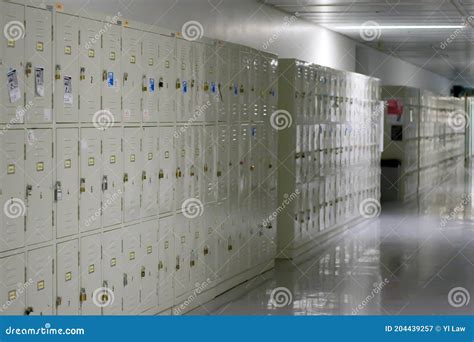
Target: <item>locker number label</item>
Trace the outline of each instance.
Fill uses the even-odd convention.
[[[15,172],[15,168],[16,170],[15,164],[9,164],[7,168],[7,174],[14,174]]]
[[[36,45],[36,50],[38,51],[42,51],[44,50],[44,46],[43,42],[37,42]]]
[[[88,166],[94,166],[95,164],[95,158],[93,157],[89,157],[88,160]]]
[[[66,159],[64,162],[64,168],[67,169],[71,168],[72,163],[71,160],[72,159]]]
[[[95,50],[93,49],[89,49],[88,52],[88,57],[90,58],[94,58],[95,56]]]
[[[165,249],[168,249],[169,247],[169,241],[165,241],[164,246]]]
[[[114,53],[113,51],[109,53],[109,59],[113,61],[117,58],[116,57],[115,51]]]
[[[116,258],[115,257],[111,259],[110,264],[111,267],[115,267],[116,265]]]
[[[89,265],[88,269],[88,273],[90,274],[95,272],[95,266],[96,265],[93,264]]]
[[[149,66],[153,66],[154,64],[154,59],[153,58],[149,58],[148,60],[148,64]]]
[[[149,152],[151,153],[148,153],[148,160],[152,160],[153,158],[153,153]]]
[[[151,254],[152,252],[152,246],[148,246],[147,249],[147,254]]]
[[[17,294],[16,290],[12,290],[8,292],[8,297],[9,301],[13,301],[16,300],[17,296]]]
[[[135,162],[135,154],[131,154],[130,157],[130,162]]]
[[[15,47],[15,40],[10,40],[10,38],[7,42],[7,47]]]
[[[67,282],[71,280],[72,280],[72,272],[67,272],[65,276],[65,281]]]
[[[165,159],[169,159],[169,151],[165,151]]]
[[[111,155],[109,160],[110,164],[115,164],[116,162],[116,157],[115,155]]]
[[[135,258],[135,253],[136,252],[132,251],[130,252],[129,253],[129,260],[134,260]]]
[[[72,50],[71,46],[65,46],[64,49],[64,53],[67,55],[71,55],[72,51]]]
[[[171,61],[167,60],[165,62],[165,68],[170,68],[170,62]]]
[[[37,172],[41,172],[44,171],[44,162],[37,162],[36,165],[36,170]]]
[[[131,64],[135,64],[136,62],[136,58],[133,54],[130,58],[130,62]]]
[[[37,291],[43,290],[45,288],[45,284],[44,280],[40,280],[42,281],[38,281],[37,284]]]

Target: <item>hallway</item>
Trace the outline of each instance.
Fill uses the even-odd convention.
[[[257,278],[242,284],[190,313],[202,315],[431,315],[473,315],[474,304],[470,297],[474,292],[474,213],[471,199],[472,189],[472,165],[467,173],[462,169],[446,171],[451,179],[434,189],[417,203],[409,203],[403,206],[393,203],[382,203],[382,213],[378,218],[361,224],[342,235],[339,239],[328,244],[324,251],[310,257],[299,265],[289,261],[278,260],[275,268]],[[271,302],[272,290],[282,287],[289,289]],[[449,219],[443,217],[452,213]]]

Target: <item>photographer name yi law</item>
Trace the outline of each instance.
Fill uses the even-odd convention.
[[[385,328],[385,332],[430,332],[434,330],[432,326],[417,326],[411,325],[413,326],[406,325],[408,326],[394,325],[396,326],[387,325]],[[467,331],[466,326],[442,325],[444,326],[436,326],[436,332],[442,332],[463,333]]]

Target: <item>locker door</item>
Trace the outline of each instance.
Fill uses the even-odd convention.
[[[230,93],[229,118],[230,123],[238,123],[241,109],[240,106],[240,73],[241,73],[239,48],[233,45],[232,46],[229,53],[231,61],[230,64],[230,75],[228,91]]]
[[[159,58],[157,63],[158,65],[158,99],[159,103],[158,108],[158,118],[159,122],[175,122],[176,104],[176,79],[175,46],[176,42],[174,38],[159,35]]]
[[[143,54],[142,61],[143,69],[142,84],[143,106],[143,110],[142,114],[143,122],[157,122],[158,118],[158,96],[160,88],[159,73],[159,59],[161,46],[160,45],[159,35],[151,33],[145,33],[143,40]]]
[[[141,38],[144,33],[137,30],[124,27],[122,33],[122,46],[121,67],[122,77],[121,75],[122,87],[122,106],[123,122],[140,122],[142,117],[141,113],[142,77],[142,72],[143,68],[141,56]]]
[[[24,145],[24,130],[9,130],[4,132],[0,137],[0,169],[2,173],[2,182],[0,185],[0,203],[4,209],[0,211],[1,222],[0,229],[0,252],[17,248],[24,246],[25,237],[24,224],[24,217],[27,213],[25,194],[25,180],[24,175],[25,163],[22,150]]]
[[[29,315],[51,315],[53,311],[53,247],[49,246],[34,250],[28,252],[27,263],[27,278],[32,280],[32,284],[27,289],[27,307],[26,312],[29,312]]]
[[[69,236],[78,232],[78,217],[79,195],[79,185],[78,144],[79,138],[77,129],[57,129],[56,134],[56,164],[57,180],[54,186],[54,199],[56,203],[57,231],[57,237]]]
[[[57,247],[57,276],[56,274],[57,288],[56,309],[58,315],[78,315],[79,307],[79,280],[78,257],[78,240],[71,240],[71,241],[58,244]]]
[[[190,138],[191,140],[190,151],[188,158],[192,152],[192,157],[190,161],[191,168],[189,173],[190,179],[190,197],[202,199],[204,194],[201,188],[201,178],[205,177],[203,170],[204,170],[203,161],[203,151],[204,127],[200,125],[191,128],[192,134]]]
[[[101,77],[102,79],[102,109],[106,109],[112,114],[114,122],[120,122],[122,114],[121,105],[121,98],[122,76],[120,59],[121,61],[121,27],[113,24],[102,36],[103,45],[102,54],[102,68],[103,68]]]
[[[52,131],[48,129],[36,129],[28,131],[28,143],[26,149],[26,172],[28,176],[26,180],[27,196],[27,204],[28,210],[26,224],[26,244],[33,244],[45,241],[51,240],[52,236],[52,223],[53,209],[52,205],[53,201],[52,191]]]
[[[250,118],[250,104],[250,91],[251,93],[250,84],[250,77],[251,59],[250,48],[245,47],[241,46],[239,50],[239,69],[240,71],[238,75],[239,93],[238,100],[239,98],[239,116],[240,122],[248,122]]]
[[[227,125],[219,125],[218,127],[217,158],[216,173],[218,185],[218,201],[223,201],[228,198],[228,193],[229,167],[229,146],[230,144],[229,129]]]
[[[124,128],[124,142],[123,140],[124,151],[124,222],[129,222],[138,219],[140,216],[141,194],[141,148],[140,150],[141,135],[140,128]]]
[[[123,298],[124,257],[122,251],[122,242],[124,233],[124,229],[118,229],[103,233],[103,252],[102,261],[103,281],[102,286],[113,293],[113,300],[109,303],[111,304],[103,307],[103,315],[111,315],[122,314],[122,296]]]
[[[203,166],[201,169],[201,186],[204,198],[204,202],[207,203],[215,202],[217,199],[217,173],[216,169],[217,151],[217,136],[218,128],[215,126],[203,126],[204,132],[202,141],[203,147]]]
[[[80,210],[80,231],[86,231],[100,228],[101,202],[101,131],[94,128],[90,128],[81,130],[80,151],[80,198],[79,202]]]
[[[51,28],[52,26],[51,11],[28,7],[26,9],[26,20],[28,31],[25,37],[25,50],[26,62],[25,67],[26,81],[26,103],[33,102],[31,108],[26,112],[27,122],[32,123],[45,123],[52,122],[52,72],[51,68],[52,64],[52,45]]]
[[[203,253],[203,257],[201,260],[205,266],[205,275],[213,281],[218,281],[217,277],[218,267],[218,246],[217,241],[219,232],[218,230],[220,222],[219,212],[220,206],[218,205],[211,205],[213,206],[208,206],[205,212],[202,227],[202,232],[204,235],[204,240],[203,244],[200,249]]]
[[[205,95],[204,99],[205,117],[203,120],[207,122],[213,122],[217,120],[217,114],[218,108],[221,100],[219,92],[218,73],[217,65],[218,59],[216,55],[216,49],[215,45],[205,45],[205,54],[204,61],[205,59],[204,76],[204,91]]]
[[[191,91],[193,107],[191,114],[190,114],[194,121],[200,122],[206,120],[209,107],[208,103],[209,99],[209,85],[206,79],[206,45],[201,43],[193,42],[192,45],[192,64]]]
[[[250,161],[251,157],[250,144],[250,137],[251,131],[249,125],[241,125],[240,128],[239,155],[239,180],[238,178],[239,186],[239,203],[241,208],[244,208],[248,202],[250,193]]]
[[[178,214],[176,217],[175,233],[176,238],[175,247],[175,264],[174,283],[175,297],[178,298],[186,293],[190,285],[190,259],[191,243],[190,234],[189,219],[185,218],[182,214]]]
[[[25,279],[25,257],[23,253],[3,258],[0,258],[0,272],[1,276],[0,287],[0,297],[1,303],[9,304],[5,311],[0,310],[0,315],[23,315],[26,307],[26,289],[32,285],[31,281]]]
[[[193,158],[192,157],[192,153],[189,157],[190,152],[187,146],[192,146],[192,131],[189,126],[188,128],[182,131],[181,135],[177,136],[175,133],[174,138],[174,144],[176,147],[176,167],[175,178],[176,180],[175,185],[176,207],[177,209],[181,208],[182,203],[185,199],[189,198],[189,189],[190,167],[190,163],[189,159]],[[179,129],[177,127],[177,132]]]
[[[80,244],[80,295],[79,293],[81,311],[82,315],[101,315],[101,308],[94,303],[93,296],[95,290],[102,287],[101,276],[101,237],[99,233],[82,238]]]
[[[158,305],[158,226],[159,223],[157,219],[152,221],[149,221],[143,224],[140,230],[140,258],[139,262],[140,272],[140,302],[141,312],[155,307]]]
[[[101,109],[101,80],[103,76],[101,66],[102,60],[101,37],[95,37],[103,27],[103,23],[96,21],[80,17],[80,34],[81,38],[79,52],[79,96],[78,100],[79,104],[79,116],[81,122],[92,122],[94,114]]]
[[[61,13],[57,13],[56,18],[56,43],[55,47],[56,53],[56,64],[54,73],[55,85],[55,117],[57,122],[78,122],[78,100],[79,78],[78,42],[79,36],[79,17]]]
[[[173,286],[173,276],[175,269],[175,257],[174,246],[175,242],[174,229],[174,216],[169,216],[164,218],[160,219],[159,228],[158,260],[158,303],[159,311],[169,307],[173,304],[174,297]]]
[[[130,315],[134,315],[139,313],[140,271],[139,263],[140,251],[140,238],[139,225],[135,225],[127,228],[124,232],[123,248],[124,252],[124,267],[123,271],[124,275],[123,284],[124,285],[123,292],[123,312]]]
[[[121,150],[121,128],[110,128],[103,131],[103,135],[102,176],[102,187],[103,205],[104,209],[102,213],[102,223],[104,227],[106,227],[118,224],[122,222],[122,210],[121,206],[123,191],[123,158]]]
[[[216,95],[218,98],[217,118],[219,122],[228,122],[229,118],[230,108],[230,101],[232,97],[232,85],[230,73],[230,49],[223,44],[217,42],[214,58],[216,58],[217,68],[217,88]]]
[[[177,174],[175,161],[176,159],[176,151],[174,146],[175,142],[173,135],[174,130],[173,127],[158,127],[159,147],[159,173],[158,177],[160,182],[159,185],[159,212],[162,214],[174,210],[175,200],[175,186],[177,179]]]
[[[25,87],[24,78],[25,73],[24,70],[25,63],[24,59],[25,53],[25,47],[24,6],[7,3],[2,3],[0,6],[0,23],[7,35],[6,39],[1,38],[0,45],[0,57],[3,63],[0,63],[0,83],[2,86],[2,94],[0,98],[3,107],[0,116],[0,122],[13,124],[24,122],[25,111],[21,110],[26,102],[24,98]],[[10,92],[6,86],[17,85]]]
[[[159,195],[158,180],[159,173],[158,164],[158,127],[145,127],[143,130],[142,153],[143,163],[143,169],[141,178],[142,180],[141,185],[143,197],[142,200],[141,217],[147,217],[158,215],[158,193]]]
[[[229,165],[229,191],[230,203],[232,208],[238,208],[239,181],[239,152],[240,130],[238,125],[234,125],[236,126],[231,126],[231,133],[229,160],[228,167]]]
[[[211,214],[206,211],[205,210],[203,216],[192,219],[192,222],[190,222],[190,240],[191,238],[190,247],[190,258],[189,262],[190,266],[190,287],[195,286],[195,284],[199,284],[205,280],[206,276],[206,267],[204,255],[204,247],[206,239],[206,232],[204,227],[206,226],[206,219],[209,214]]]
[[[177,39],[176,41],[177,75],[176,84],[177,108],[176,112],[177,116],[177,121],[188,121],[191,117],[193,109],[192,95],[192,91],[194,87],[194,80],[191,79],[192,75],[192,49],[193,43],[182,39]]]

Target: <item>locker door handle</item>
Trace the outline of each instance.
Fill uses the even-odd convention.
[[[26,188],[26,196],[27,198],[31,196],[32,190],[33,189],[32,185],[27,185]]]
[[[128,182],[128,173],[125,173],[123,179],[124,184],[126,182]]]

